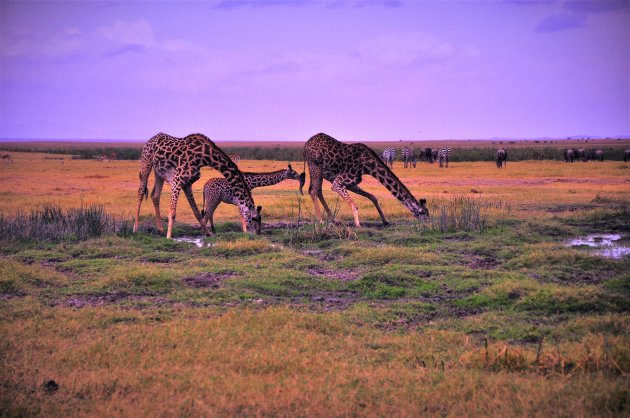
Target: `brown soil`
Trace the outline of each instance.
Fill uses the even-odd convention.
[[[183,282],[190,287],[195,288],[217,288],[220,286],[221,282],[239,274],[235,272],[211,273],[207,272],[196,276],[187,277],[182,279]]]

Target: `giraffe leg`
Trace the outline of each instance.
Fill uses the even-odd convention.
[[[183,188],[185,194],[193,212],[200,225],[201,225],[202,231],[205,235],[209,236],[210,234],[204,222],[202,222],[202,217],[197,205],[192,191],[192,187],[189,185]]]
[[[151,197],[155,212],[156,227],[160,233],[164,233],[160,211],[160,200],[162,189],[165,180],[155,174],[155,184],[151,194]]]
[[[309,188],[309,194],[312,199],[317,219],[321,221],[322,217],[321,211],[318,200],[319,199],[321,200],[327,213],[331,213],[323,197],[322,190],[323,177],[321,172],[321,168],[309,162],[310,183]]]
[[[365,191],[356,185],[347,186],[347,190],[367,198],[373,203],[377,210],[381,218],[384,225],[390,225],[386,218],[384,214],[376,197],[373,195]]]
[[[139,218],[141,205],[144,198],[147,194],[147,184],[149,175],[152,167],[150,161],[146,161],[142,160],[141,167],[139,178],[140,178],[140,184],[137,195],[138,199],[136,214],[133,230],[134,234],[138,231],[139,223]]]
[[[170,239],[172,235],[172,230],[176,214],[177,203],[180,191],[181,191],[181,187],[178,181],[173,180],[171,184],[172,185],[171,190],[171,195],[170,208],[169,212],[167,233],[166,238]]]
[[[358,227],[362,226],[360,224],[358,213],[358,208],[349,194],[344,183],[347,179],[342,175],[338,176],[332,184],[332,189],[340,195],[350,206],[352,210],[354,218],[355,225]]]
[[[215,229],[213,219],[213,215],[216,209],[220,203],[220,199],[209,199],[205,201],[205,206],[204,216],[202,220],[205,224],[208,220],[210,223],[210,229],[213,234],[216,232]]]

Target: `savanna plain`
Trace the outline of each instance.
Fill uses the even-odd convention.
[[[340,222],[315,222],[310,196],[299,194],[296,180],[252,191],[256,204],[263,206],[263,230],[260,236],[242,234],[236,206],[222,204],[215,213],[216,235],[203,238],[185,198],[180,198],[173,237],[188,240],[168,240],[156,232],[151,201],[142,203],[140,232],[131,233],[138,188],[139,161],[73,159],[70,155],[11,151],[12,161],[0,161],[0,416],[626,416],[630,410],[630,255],[612,258],[582,246],[571,245],[572,239],[589,235],[618,234],[618,245],[630,247],[630,163],[615,160],[568,163],[550,160],[509,162],[504,170],[489,162],[451,162],[448,169],[425,163],[406,169],[397,161],[393,170],[417,198],[427,198],[431,219],[419,222],[383,187],[370,177],[361,184],[378,198],[392,225],[384,227],[370,201],[356,195],[363,227],[355,228],[349,208],[324,184],[324,195]],[[287,167],[287,161],[244,160],[238,164],[242,171],[272,171]],[[220,174],[206,167],[193,189],[200,206],[203,182]],[[162,214],[168,211],[169,186],[162,195]],[[293,169],[302,173],[302,162],[292,161]]]

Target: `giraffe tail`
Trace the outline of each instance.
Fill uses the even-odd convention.
[[[148,200],[148,189],[147,184],[145,181],[144,186],[143,194],[142,196],[143,200]],[[140,178],[141,184],[143,181],[143,177],[141,172],[140,174]]]
[[[300,174],[299,179],[299,190],[301,195],[304,195],[303,191],[303,187],[305,183],[306,163],[306,148],[303,152],[303,172]]]

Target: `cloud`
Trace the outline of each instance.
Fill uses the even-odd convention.
[[[453,57],[455,53],[454,47],[448,42],[442,41],[437,39],[432,36],[415,32],[409,32],[407,33],[390,33],[379,36],[363,44],[359,49],[359,53],[365,60],[388,65],[404,65],[425,63],[445,61]]]
[[[241,8],[255,8],[285,6],[299,6],[322,5],[331,9],[347,7],[361,8],[371,6],[376,6],[392,8],[402,7],[402,0],[221,0],[213,7],[217,9],[230,10]]]
[[[133,44],[129,44],[120,48],[110,51],[104,53],[103,56],[110,58],[126,54],[137,54],[145,52],[148,49],[142,45]]]
[[[568,1],[564,3],[564,8],[573,12],[582,13],[599,13],[615,11],[623,11],[627,12],[630,11],[630,2],[627,0],[599,0],[595,1],[583,0],[578,1],[572,0],[574,1]]]
[[[536,32],[555,32],[583,27],[586,26],[587,18],[585,14],[571,13],[563,13],[561,14],[554,14],[542,20],[535,28]]]
[[[153,34],[153,30],[151,24],[147,21],[143,19],[133,21],[126,21],[118,20],[113,25],[101,27],[98,31],[100,35],[111,41],[122,44],[129,45],[138,45],[146,47],[151,47],[156,45],[156,41]]]
[[[313,1],[297,0],[228,0],[222,0],[214,6],[216,9],[229,10],[240,8],[254,8],[278,6],[299,6],[309,4]]]

